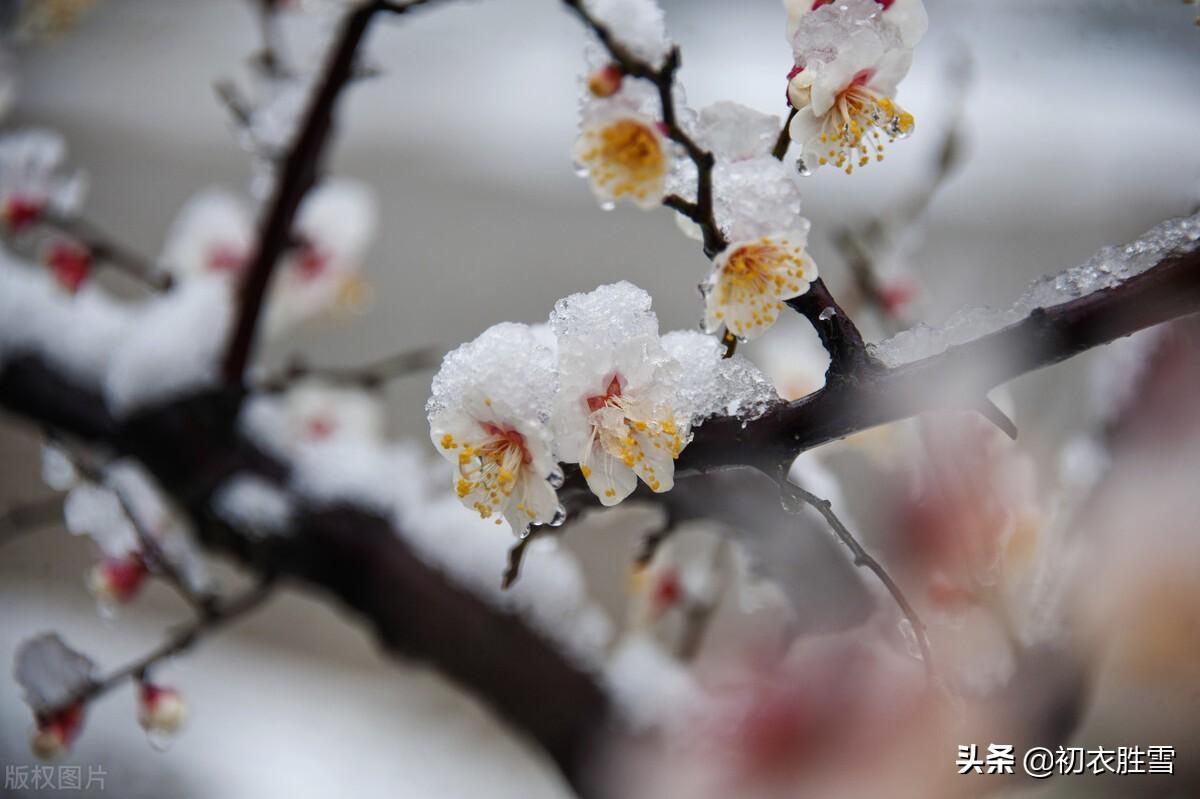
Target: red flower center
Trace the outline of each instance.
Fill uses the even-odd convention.
[[[611,399],[622,395],[622,386],[621,379],[619,374],[614,374],[607,386],[604,394],[589,396],[586,401],[589,411],[593,412],[601,409],[610,403]]]

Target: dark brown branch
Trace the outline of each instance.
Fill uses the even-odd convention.
[[[262,308],[277,263],[291,242],[293,221],[303,198],[316,181],[333,125],[334,108],[343,90],[353,77],[358,50],[376,13],[383,10],[383,3],[371,2],[363,5],[346,15],[302,124],[283,162],[273,196],[262,221],[255,255],[242,286],[239,309],[222,368],[223,378],[230,384],[240,384],[252,351]]]
[[[826,383],[873,368],[863,337],[854,322],[832,296],[822,279],[818,278],[810,286],[808,291],[798,297],[786,301],[787,305],[807,319],[813,326],[830,357],[830,363]]]
[[[791,107],[771,153],[774,158],[781,161],[785,158],[791,141],[790,134],[790,125],[797,112],[797,108]]]
[[[669,139],[680,145],[697,168],[697,193],[695,203],[673,195],[664,198],[663,204],[681,213],[701,228],[705,254],[711,258],[726,248],[728,243],[717,225],[713,211],[712,172],[715,162],[713,154],[699,145],[679,124],[673,93],[676,74],[680,66],[680,53],[678,47],[672,47],[661,65],[655,66],[636,56],[621,42],[615,38],[605,24],[592,16],[582,0],[563,0],[564,4],[576,13],[597,37],[624,74],[650,81],[656,88],[660,104],[663,126]]]

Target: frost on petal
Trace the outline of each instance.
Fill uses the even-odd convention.
[[[457,468],[455,487],[461,501],[485,518],[506,517],[515,532],[521,533],[532,523],[549,523],[557,514],[557,502],[550,508],[545,490],[536,481],[554,483],[562,476],[553,455],[549,428],[550,406],[556,384],[552,352],[539,345],[528,326],[503,322],[448,354],[433,381],[432,395],[426,406],[432,441],[440,453]]]
[[[551,325],[558,337],[559,390],[554,407],[554,425],[559,457],[566,462],[580,463],[583,475],[605,504],[615,504],[629,487],[628,475],[601,455],[607,455],[641,478],[653,491],[667,491],[673,484],[673,463],[688,440],[689,419],[677,411],[676,385],[679,379],[679,366],[663,348],[648,294],[629,283],[621,282],[560,300],[551,316]],[[595,469],[609,470],[596,475]]]
[[[670,45],[666,33],[664,13],[656,0],[586,0],[586,8],[594,18],[606,27],[615,40],[637,57],[654,65],[659,64],[666,55]]]
[[[168,232],[163,248],[162,261],[173,274],[182,278],[212,274],[233,277],[242,275],[252,255],[255,239],[251,209],[239,196],[223,188],[209,187],[190,197],[177,215]]]
[[[659,206],[665,193],[666,182],[672,161],[667,141],[652,119],[632,113],[613,113],[603,115],[585,123],[573,148],[573,159],[587,175],[594,194],[605,204],[626,198],[644,210]]]
[[[15,654],[14,677],[23,690],[23,699],[37,715],[60,709],[70,704],[91,685],[94,679],[95,665],[91,659],[66,645],[56,633],[45,633],[22,643]]]
[[[231,289],[227,282],[216,278],[206,277],[187,281],[141,307],[127,335],[114,354],[104,388],[110,410],[116,415],[125,415],[154,404],[164,403],[184,394],[197,391],[215,383],[218,376],[219,359],[224,350],[233,315]]]
[[[680,379],[677,384],[678,410],[688,416],[694,426],[712,416],[721,415],[749,419],[757,418],[779,399],[771,383],[756,366],[740,355],[724,358],[724,346],[713,336],[694,331],[676,331],[664,335],[662,341],[666,351],[682,366]]]
[[[720,101],[702,109],[698,116],[697,133],[700,141],[720,160],[733,161],[769,157],[781,129],[781,120],[777,116],[762,113],[743,105],[729,101]]]
[[[817,276],[817,268],[805,250],[807,235],[807,220],[801,220],[803,226],[790,233],[730,244],[714,261],[714,270],[704,285],[705,307],[705,330],[715,332],[723,326],[740,339],[751,340],[757,338],[773,325],[787,300],[804,294]]]

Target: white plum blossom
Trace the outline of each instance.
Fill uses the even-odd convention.
[[[9,230],[17,232],[34,222],[45,212],[67,217],[76,212],[82,203],[87,183],[82,173],[64,168],[66,147],[62,136],[56,132],[43,129],[28,129],[5,133],[0,138],[0,218]]]
[[[508,521],[515,533],[522,534],[532,524],[549,524],[560,514],[556,491],[562,473],[554,459],[549,421],[555,383],[552,352],[538,345],[529,326],[503,322],[490,328],[474,340],[449,353],[433,381],[431,397],[426,407],[433,441],[439,452],[456,466],[455,490],[462,503],[486,518],[496,515]]]
[[[610,203],[627,198],[641,209],[652,209],[660,204],[666,192],[667,177],[671,166],[670,144],[653,118],[614,105],[590,116],[583,124],[573,150],[574,160],[590,179],[591,188],[602,203]]]
[[[887,9],[872,0],[844,0],[838,3],[824,4],[800,16],[791,38],[797,66],[789,76],[788,99],[796,111],[789,128],[789,136],[802,146],[801,165],[805,172],[829,163],[850,173],[874,160],[882,160],[885,143],[909,135],[914,127],[914,117],[894,102],[897,87],[911,65],[911,46]],[[906,22],[915,15],[895,17]],[[910,28],[908,35],[913,38],[915,28]]]
[[[774,324],[785,301],[804,294],[818,277],[817,267],[806,251],[809,223],[801,217],[791,231],[733,242],[713,260],[714,269],[704,284],[705,308],[704,328],[709,332],[716,332],[723,325],[734,335],[744,340],[757,338]]]
[[[691,420],[678,411],[677,385],[682,367],[668,355],[658,336],[658,323],[648,293],[623,281],[559,300],[550,319],[558,340],[559,389],[554,408],[554,428],[559,456],[566,462],[577,463],[589,487],[605,506],[617,504],[633,492],[640,477],[653,492],[670,491],[674,482],[674,461],[687,443]]]
[[[288,251],[274,277],[265,319],[268,330],[276,332],[332,309],[360,305],[365,292],[359,273],[365,252],[373,237],[376,223],[375,201],[369,191],[358,182],[333,179],[317,187],[306,198],[298,211],[295,231],[297,246]],[[241,279],[253,258],[257,235],[252,207],[246,199],[223,188],[209,188],[193,196],[179,213],[168,234],[162,257],[167,268],[182,279],[216,275],[235,283]]]
[[[371,442],[381,442],[384,436],[385,420],[384,408],[376,395],[358,388],[333,385],[317,380],[305,380],[291,387],[283,397],[283,411],[289,431],[288,439],[297,442],[323,442],[338,439]]]

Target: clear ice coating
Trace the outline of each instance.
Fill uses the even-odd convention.
[[[58,709],[71,702],[91,684],[94,676],[95,665],[91,659],[66,645],[56,633],[45,633],[22,643],[15,655],[14,676],[24,693],[24,700],[36,714]]]
[[[637,57],[654,65],[659,64],[666,55],[670,45],[666,33],[664,13],[655,0],[586,0],[587,10],[596,20],[605,25],[615,40]]]
[[[682,365],[681,376],[677,386],[679,412],[687,414],[695,424],[715,415],[727,415],[749,420],[760,416],[779,399],[772,384],[758,368],[740,355],[725,360],[723,346],[717,338],[696,331],[674,331],[663,336],[662,343],[668,354]]]
[[[871,354],[889,366],[896,366],[939,354],[948,349],[1020,321],[1036,309],[1053,307],[1098,291],[1114,288],[1156,266],[1167,256],[1176,252],[1192,252],[1200,247],[1200,214],[1163,222],[1129,244],[1104,248],[1082,265],[1033,281],[1017,301],[1008,309],[977,307],[960,310],[939,327],[919,325],[870,347]]]
[[[719,101],[704,108],[699,113],[696,125],[697,138],[720,160],[736,161],[769,156],[780,133],[782,124],[779,117],[762,113],[743,105],[729,101]]]
[[[839,0],[816,9],[800,18],[792,39],[797,64],[817,69],[822,64],[832,63],[851,49],[891,49],[902,45],[901,34],[897,27],[883,19],[882,8],[875,0]]]

